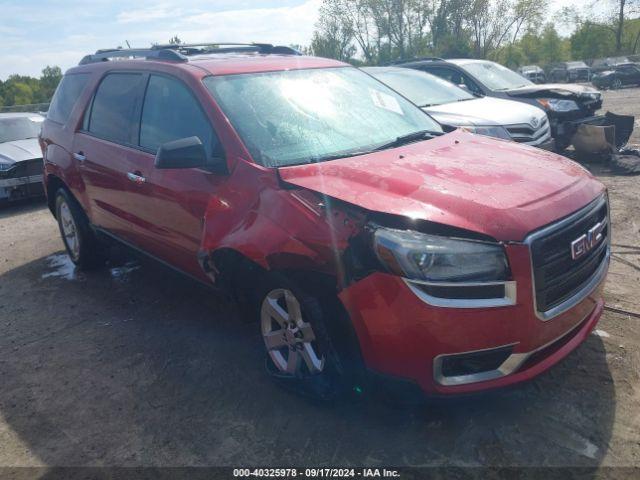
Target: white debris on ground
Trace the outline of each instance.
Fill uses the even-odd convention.
[[[78,278],[75,266],[66,253],[57,254],[47,257],[48,267],[51,270],[42,274],[41,278],[59,277],[68,280],[75,280]]]
[[[604,338],[610,338],[610,334],[603,330],[595,329],[592,333],[597,336]]]

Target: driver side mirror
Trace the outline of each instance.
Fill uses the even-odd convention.
[[[196,136],[192,136],[165,143],[161,145],[156,155],[155,162],[155,167],[159,169],[172,169],[201,168],[215,173],[224,174],[228,173],[226,161],[223,156],[209,159],[205,148],[200,139]]]

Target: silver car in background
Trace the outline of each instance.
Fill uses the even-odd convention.
[[[411,69],[396,67],[367,67],[362,69],[401,94],[420,107],[440,123],[447,126],[464,128],[474,133],[510,140],[549,150],[553,147],[549,122],[546,114],[542,109],[519,102],[489,97],[478,98],[467,91],[434,75]]]
[[[42,152],[38,141],[38,137],[44,117],[37,113],[0,113],[0,201],[11,201],[23,198],[43,195],[42,177],[43,169]]]

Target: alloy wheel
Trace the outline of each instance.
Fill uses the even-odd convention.
[[[79,232],[76,224],[67,202],[63,201],[60,205],[59,209],[60,223],[63,234],[63,239],[73,259],[76,260],[79,258],[80,248]]]
[[[614,89],[618,89],[622,87],[622,83],[620,79],[617,78],[613,80],[612,86]]]
[[[286,289],[276,289],[269,292],[264,298],[261,308],[261,327],[263,338],[268,354],[275,365],[281,372],[298,377],[308,374],[317,374],[323,371],[325,364],[325,358],[318,350],[315,334],[311,324],[304,320],[300,303],[292,292]]]

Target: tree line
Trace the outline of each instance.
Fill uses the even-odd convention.
[[[596,58],[609,56],[640,53],[640,19],[633,19],[640,11],[640,0],[602,0],[595,15],[593,4],[580,9],[566,7],[550,22],[545,22],[549,9],[549,0],[323,0],[311,44],[305,51],[315,55],[334,58],[352,63],[381,64],[402,59],[430,56],[486,58],[494,60],[513,68],[525,64],[537,64],[544,65],[572,59],[591,61]],[[560,37],[556,25],[573,26],[573,34],[567,38]]]
[[[430,56],[485,58],[497,61],[511,68],[529,64],[544,66],[573,59],[589,62],[596,58],[612,56],[640,54],[640,0],[586,0],[582,8],[565,8],[548,23],[549,0],[323,0],[310,46],[295,46],[308,54],[337,59],[355,64],[382,64],[402,59]],[[61,68],[47,65],[39,78],[13,74],[0,83],[0,106],[9,106],[49,102],[62,76]],[[562,37],[558,32],[557,25],[563,25],[574,32],[568,37]],[[169,43],[180,44],[181,40],[175,35]]]
[[[15,74],[10,76],[4,81],[0,80],[0,106],[12,106],[30,104],[49,103],[56,88],[62,77],[62,72],[60,68],[56,66],[48,66],[43,69],[39,78]]]

